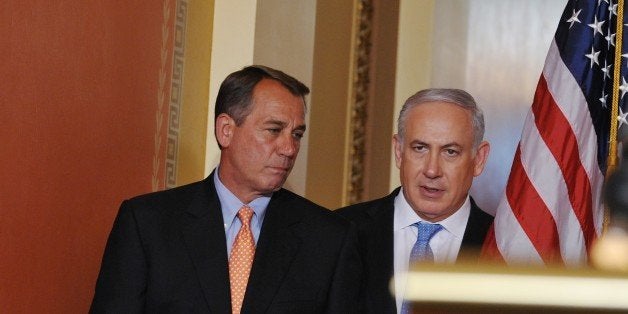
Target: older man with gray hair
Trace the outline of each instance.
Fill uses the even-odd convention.
[[[493,220],[492,216],[482,211],[468,194],[474,177],[482,173],[488,157],[490,146],[484,139],[484,120],[482,112],[471,95],[464,91],[456,89],[425,89],[411,96],[402,107],[398,120],[398,133],[392,137],[396,164],[400,172],[401,186],[383,198],[343,208],[338,211],[341,215],[358,225],[361,254],[366,274],[361,294],[361,313],[407,313],[410,307],[404,301],[406,281],[403,275],[412,263],[454,263],[461,260],[477,259],[481,246]],[[394,278],[394,295],[389,292],[390,278]]]

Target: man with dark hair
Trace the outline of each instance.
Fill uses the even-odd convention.
[[[406,280],[404,275],[412,262],[453,263],[464,258],[477,260],[478,254],[493,218],[478,208],[468,194],[474,177],[480,175],[488,158],[489,144],[483,140],[484,130],[484,120],[482,112],[469,93],[455,89],[429,89],[420,91],[408,99],[402,107],[398,120],[398,133],[392,137],[396,164],[400,171],[401,186],[383,198],[343,208],[337,212],[358,225],[359,249],[363,259],[365,277],[360,299],[360,313],[409,313],[410,307],[404,300]],[[392,277],[394,292],[390,292]]]
[[[125,313],[350,313],[356,310],[360,271],[355,231],[348,222],[319,206],[282,188],[298,154],[300,140],[305,131],[305,96],[310,91],[305,85],[281,71],[261,66],[249,66],[228,76],[222,84],[216,101],[215,136],[221,150],[220,163],[206,180],[170,190],[140,196],[123,202],[107,243],[90,312]]]

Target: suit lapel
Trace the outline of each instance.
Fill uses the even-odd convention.
[[[477,261],[480,251],[489,228],[494,218],[480,209],[471,197],[471,208],[469,217],[458,256],[458,260],[467,261]]]
[[[242,312],[265,312],[270,305],[277,291],[285,277],[300,246],[303,235],[302,218],[292,201],[290,195],[283,190],[274,193],[267,209],[257,246],[244,300]]]
[[[224,313],[230,312],[231,308],[226,241],[220,203],[213,182],[213,174],[204,180],[201,188],[190,205],[182,221],[181,228],[185,245],[193,262],[206,300],[211,312]]]

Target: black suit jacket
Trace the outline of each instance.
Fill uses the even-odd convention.
[[[350,206],[337,210],[340,215],[354,222],[358,228],[359,248],[364,269],[364,276],[360,296],[360,313],[396,313],[396,304],[394,296],[390,292],[389,287],[390,281],[394,274],[394,238],[393,234],[394,214],[394,200],[401,189],[397,188],[389,195],[379,199]],[[464,256],[468,259],[478,258],[481,246],[493,220],[492,216],[481,210],[471,198],[471,210],[461,245],[458,257]]]
[[[90,313],[231,313],[231,308],[226,240],[220,203],[214,186],[213,174],[203,181],[165,191],[144,195],[123,202],[107,243]],[[241,313],[344,313],[356,311],[360,271],[355,228],[350,223],[329,211],[289,191],[282,189],[273,194],[267,209],[259,238]]]

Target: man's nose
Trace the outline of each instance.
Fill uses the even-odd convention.
[[[295,138],[292,134],[287,134],[282,136],[281,141],[279,144],[279,153],[284,156],[292,158],[296,156],[299,150],[299,146],[300,144],[299,140]]]
[[[426,158],[426,165],[425,163],[424,173],[427,178],[437,178],[441,176],[441,161],[437,152],[430,152]]]

